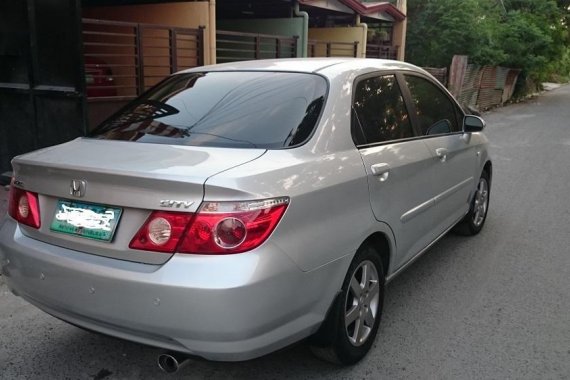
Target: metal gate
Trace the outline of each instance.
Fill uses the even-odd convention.
[[[266,34],[242,32],[217,30],[216,34],[217,38],[216,43],[217,59],[217,63],[225,63],[239,61],[263,59],[286,58],[297,57],[298,36],[286,36]]]
[[[86,130],[83,63],[81,54],[80,21],[81,4],[79,0],[10,0],[0,2],[0,13],[3,17],[0,23],[0,101],[0,173],[10,170],[10,159],[16,155],[39,148],[63,142],[84,134]]]
[[[105,20],[87,19],[82,19],[86,88],[88,107],[88,128],[93,128],[123,106],[130,100],[141,94],[167,76],[177,71],[204,65],[204,28],[184,28],[164,25]]]

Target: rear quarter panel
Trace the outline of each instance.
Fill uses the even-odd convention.
[[[234,200],[259,199],[282,196],[290,196],[290,203],[284,216],[270,238],[271,242],[281,249],[304,271],[310,271],[348,255],[353,255],[365,239],[373,232],[380,231],[391,234],[386,225],[376,222],[370,208],[367,180],[361,158],[356,149],[320,156],[300,155],[293,150],[267,152],[262,158],[210,178],[205,184],[205,200]]]

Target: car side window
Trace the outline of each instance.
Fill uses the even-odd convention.
[[[352,111],[352,134],[356,145],[370,144],[415,137],[401,91],[394,75],[384,75],[364,79],[356,83]]]
[[[462,131],[457,119],[456,108],[454,104],[437,86],[426,79],[417,76],[405,75],[405,80],[411,95],[412,101],[415,107],[416,115],[422,135],[433,135],[457,132]]]

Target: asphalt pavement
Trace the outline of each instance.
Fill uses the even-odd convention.
[[[0,186],[0,218],[4,215],[7,209],[7,200],[8,192],[4,186]]]
[[[486,134],[490,138],[494,162],[494,175],[488,219],[482,234],[472,238],[450,235],[444,238],[404,273],[388,285],[383,318],[378,337],[371,352],[361,363],[349,368],[342,368],[316,360],[303,343],[253,361],[238,363],[221,363],[195,361],[173,376],[162,375],[156,367],[157,349],[85,332],[49,316],[9,293],[5,286],[0,285],[0,379],[155,379],[160,377],[201,379],[570,379],[570,86],[564,86],[527,102],[506,107],[484,115],[488,123]]]

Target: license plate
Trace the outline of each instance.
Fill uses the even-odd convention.
[[[110,242],[113,237],[120,218],[122,214],[122,209],[103,205],[85,203],[66,200],[58,200],[55,214],[50,227],[52,231],[69,234],[91,239]]]

